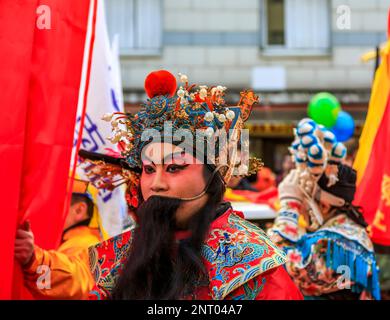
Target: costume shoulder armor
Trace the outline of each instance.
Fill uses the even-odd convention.
[[[209,274],[209,285],[213,299],[220,300],[225,298],[228,294],[247,282],[251,279],[273,268],[283,265],[286,261],[285,253],[275,245],[261,229],[244,219],[242,213],[234,211],[231,209],[214,221],[211,226],[207,241],[205,243],[202,254]]]
[[[114,288],[116,279],[122,268],[126,260],[128,251],[130,247],[132,238],[132,231],[127,231],[89,248],[89,256],[90,268],[95,281],[95,288],[96,294],[101,295],[109,296]]]

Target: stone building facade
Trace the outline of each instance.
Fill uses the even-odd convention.
[[[360,56],[374,49],[386,40],[387,18],[390,0],[106,0],[106,10],[110,36],[119,33],[121,46],[121,67],[126,106],[130,109],[137,108],[140,102],[144,100],[143,85],[144,78],[151,70],[164,68],[175,73],[186,73],[192,83],[214,85],[221,84],[227,86],[230,92],[226,99],[233,104],[237,101],[240,89],[253,87],[261,98],[261,104],[255,108],[250,124],[254,153],[263,157],[266,163],[280,169],[281,153],[291,139],[291,129],[297,120],[305,116],[307,103],[313,94],[320,91],[333,92],[339,99],[344,109],[352,114],[357,124],[356,135],[358,136],[366,113],[376,60],[362,61]]]

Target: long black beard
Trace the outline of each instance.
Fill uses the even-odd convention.
[[[139,225],[135,231],[132,246],[126,263],[113,291],[112,299],[116,300],[130,299],[128,300],[149,299],[180,299],[193,293],[199,280],[203,278],[206,274],[201,255],[202,245],[210,224],[214,217],[216,202],[211,200],[193,216],[189,222],[190,237],[176,243],[175,236],[176,227],[175,214],[181,203],[179,199],[168,198],[153,196],[141,204],[137,212],[139,219]]]

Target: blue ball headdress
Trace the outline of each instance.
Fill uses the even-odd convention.
[[[299,177],[299,186],[305,195],[306,200],[309,208],[309,213],[311,217],[311,224],[308,229],[313,230],[317,229],[323,222],[323,218],[316,201],[320,191],[326,194],[327,198],[333,205],[340,206],[344,203],[343,199],[338,198],[323,192],[317,183],[324,174],[327,178],[327,186],[330,187],[334,185],[338,182],[338,167],[346,156],[347,151],[345,147],[342,143],[338,142],[334,134],[323,126],[318,124],[311,119],[305,118],[300,121],[294,131],[295,139],[289,149],[296,167],[300,173]]]
[[[346,156],[347,151],[345,146],[340,142],[338,142],[334,134],[323,126],[319,125],[309,118],[305,118],[300,121],[294,131],[295,139],[289,149],[297,168],[310,174],[317,181],[324,173],[329,178],[329,187],[338,181],[337,172],[337,167],[343,160]]]
[[[308,228],[311,232],[320,227],[323,221],[317,204],[319,192],[324,194],[320,200],[337,207],[343,207],[341,213],[349,211],[353,214],[348,217],[355,215],[354,221],[365,227],[365,223],[361,213],[352,204],[355,190],[356,172],[351,168],[342,164],[348,150],[342,143],[338,142],[334,134],[323,126],[316,123],[312,119],[305,118],[298,123],[297,127],[294,131],[295,139],[289,149],[297,168],[300,173],[299,186],[306,196],[306,200],[309,205],[310,224]],[[350,271],[350,278],[352,282],[352,292],[361,293],[363,288],[370,292],[375,299],[380,299],[379,272],[372,245],[362,228],[351,228],[351,224],[346,224],[342,230],[349,230],[349,241],[345,241],[345,235],[336,231],[330,225],[306,236],[304,241],[300,241],[303,263],[312,255],[312,248],[320,241],[327,240],[326,260],[326,266],[339,274],[339,266],[348,267]]]

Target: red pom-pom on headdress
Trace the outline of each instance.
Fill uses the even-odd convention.
[[[165,70],[161,70],[152,72],[146,77],[144,87],[147,94],[149,98],[152,98],[161,95],[167,95],[171,97],[175,94],[177,86],[176,78],[173,74]]]

